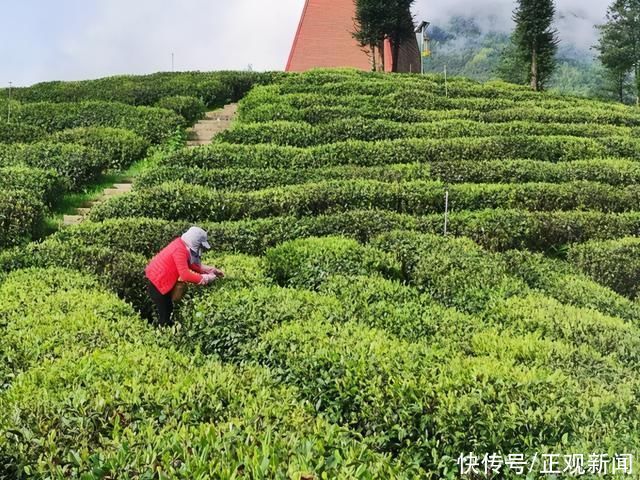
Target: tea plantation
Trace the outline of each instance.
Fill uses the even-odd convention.
[[[273,479],[635,478],[620,462],[640,447],[640,110],[615,104],[529,91],[514,85],[427,76],[366,74],[348,70],[317,70],[304,74],[186,73],[42,84],[13,92],[13,120],[0,126],[0,479],[54,478],[109,479]],[[206,228],[213,248],[204,261],[225,270],[227,277],[206,288],[191,288],[176,310],[176,328],[156,329],[145,320],[151,310],[142,273],[150,257],[194,223]],[[132,191],[92,208],[89,220],[37,241],[43,217],[65,193],[82,190],[108,171],[124,169],[145,159]],[[240,117],[209,146],[182,149],[167,141],[211,108],[240,99]],[[565,456],[585,455],[583,467],[568,464]],[[490,455],[513,461],[486,466]],[[463,470],[474,454],[477,470]],[[513,458],[527,459],[523,473]]]

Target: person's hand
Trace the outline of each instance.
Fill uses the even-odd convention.
[[[217,277],[222,278],[225,276],[224,272],[221,270],[214,267],[211,268],[213,268],[213,272]]]
[[[213,274],[220,278],[224,278],[224,272],[214,267],[205,265],[202,265],[201,270],[206,274]]]
[[[207,285],[213,282],[217,277],[215,274],[211,273],[207,274],[202,275],[202,280],[200,283],[200,285]]]

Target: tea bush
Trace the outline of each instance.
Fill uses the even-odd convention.
[[[640,183],[640,164],[634,160],[608,159],[580,160],[557,163],[532,160],[510,160],[437,162],[372,166],[345,165],[330,167],[291,169],[281,168],[229,168],[211,169],[196,167],[166,165],[142,172],[136,179],[136,189],[147,188],[171,181],[182,181],[217,189],[245,191],[329,180],[374,180],[386,182],[400,182],[418,180],[438,180],[447,183],[562,183],[581,181],[599,182],[604,184],[625,186]]]
[[[280,373],[281,377],[298,388],[301,395],[315,403],[316,409],[332,421],[345,424],[365,435],[365,440],[376,448],[421,463],[430,474],[427,478],[441,478],[441,469],[454,467],[456,452],[469,450],[470,446],[479,445],[491,451],[525,451],[540,438],[550,450],[561,444],[563,438],[574,438],[580,427],[587,429],[593,420],[587,413],[599,402],[612,410],[601,423],[615,424],[617,414],[629,407],[629,395],[616,410],[614,396],[602,387],[594,386],[589,393],[580,389],[575,382],[558,372],[516,366],[509,362],[486,358],[445,358],[427,347],[390,339],[379,331],[368,329],[358,324],[336,326],[321,322],[299,322],[279,327],[266,334],[256,354],[259,361]]]
[[[28,270],[12,274],[0,287],[0,317],[5,323],[0,339],[2,356],[7,355],[11,363],[3,363],[3,370],[9,367],[10,387],[0,395],[0,474],[14,478],[101,475],[154,475],[190,478],[204,470],[225,476],[236,475],[241,461],[243,471],[250,475],[277,477],[297,472],[342,477],[377,475],[401,478],[422,474],[415,466],[397,466],[388,457],[374,453],[346,430],[314,417],[309,407],[297,400],[295,390],[279,386],[270,374],[259,368],[236,369],[176,351],[144,326],[127,307],[99,290],[92,278],[56,269],[50,270]],[[49,303],[42,303],[42,295],[47,295]],[[262,455],[254,456],[258,444]],[[49,315],[41,315],[46,307]]]
[[[220,286],[220,288],[228,289],[249,288],[259,286],[269,286],[274,282],[267,274],[263,258],[244,254],[222,254],[210,253],[205,255],[203,262],[208,265],[213,265],[220,269],[224,272],[224,277],[216,280],[213,288]]]
[[[421,294],[414,288],[380,278],[332,276],[321,291],[336,295],[343,305],[345,319],[353,320],[383,330],[400,338],[424,343],[444,351],[450,351],[452,355],[463,353],[474,356],[487,355],[500,360],[524,366],[557,369],[578,381],[588,383],[595,376],[609,383],[614,377],[623,382],[629,373],[618,363],[604,357],[593,349],[582,346],[574,347],[562,341],[544,339],[531,335],[511,336],[507,339],[503,333],[490,327],[478,316],[465,315],[451,308],[444,308],[427,295]]]
[[[313,289],[317,289],[329,276],[337,274],[364,275],[371,275],[380,274],[397,279],[400,275],[400,266],[391,256],[381,251],[360,244],[354,240],[335,237],[316,238],[312,237],[288,242],[269,250],[265,254],[266,268],[269,275],[280,285]]]
[[[542,255],[524,251],[511,250],[500,256],[506,261],[511,274],[525,281],[529,287],[540,290],[546,295],[563,303],[583,308],[590,308],[611,316],[623,318],[637,323],[640,319],[640,306],[618,294],[609,288],[605,287],[607,283],[598,278],[598,283],[575,269],[565,262],[546,258]],[[593,242],[587,242],[583,247],[589,246]]]
[[[8,122],[4,119],[0,121],[0,143],[28,143],[41,140],[46,136],[46,132],[42,129],[35,126],[12,122]]]
[[[100,176],[107,166],[107,159],[102,153],[93,148],[73,144],[46,142],[28,144],[0,145],[0,167],[24,165],[35,168],[55,170],[64,183],[65,190],[78,191],[95,182]]]
[[[320,287],[320,293],[337,297],[342,306],[342,320],[355,320],[372,328],[383,330],[399,338],[416,342],[424,342],[439,349],[454,352],[468,351],[474,334],[485,329],[485,325],[476,317],[462,313],[452,308],[443,307],[430,296],[400,282],[372,276],[359,276],[332,274]]]
[[[449,218],[448,231],[451,235],[469,237],[489,250],[502,251],[514,248],[553,252],[565,245],[573,243],[580,243],[593,239],[619,238],[640,232],[640,216],[637,211],[618,214],[608,214],[595,211],[537,212],[528,212],[521,210],[496,209],[472,212],[460,212],[451,214]],[[441,215],[430,215],[419,220],[418,230],[439,233],[443,231],[444,220]]]
[[[557,163],[529,160],[464,161],[448,162],[434,162],[429,164],[432,177],[447,183],[524,183],[533,182],[560,183],[584,180],[606,184],[623,186],[636,184],[640,178],[640,165],[637,161],[610,158],[606,159],[579,160]]]
[[[134,163],[144,158],[149,146],[148,142],[138,135],[128,130],[105,127],[82,127],[63,131],[54,134],[50,137],[52,142],[75,144],[93,148],[102,153],[107,159],[107,167],[111,169],[124,170]]]
[[[98,100],[112,102],[122,102],[127,104],[152,106],[163,98],[171,96],[189,96],[202,99],[208,107],[217,106],[242,98],[253,85],[270,83],[286,75],[280,72],[221,72],[163,72],[140,76],[122,75],[91,80],[67,82],[56,81],[39,83],[29,87],[12,89],[12,97],[25,102],[80,102],[90,100]],[[7,96],[9,89],[0,89],[0,99]]]
[[[340,214],[298,218],[290,217],[276,217],[268,219],[250,220],[216,223],[206,222],[200,223],[209,233],[209,240],[214,250],[221,251],[235,251],[255,255],[262,254],[267,249],[285,241],[312,236],[347,235],[363,242],[367,241],[370,237],[391,229],[415,227],[415,219],[409,216],[380,211],[353,211]],[[104,220],[104,222],[88,222],[59,231],[54,236],[61,241],[76,240],[89,245],[106,246],[110,248],[135,252],[150,256],[186,231],[191,224],[187,222],[172,222],[156,219],[134,218]]]
[[[216,137],[215,141],[240,144],[252,144],[269,143],[286,146],[306,147],[351,140],[371,141],[403,139],[407,138],[444,139],[455,137],[472,137],[522,135],[537,135],[542,136],[563,135],[589,138],[594,137],[629,136],[632,132],[631,128],[612,125],[598,125],[562,123],[551,123],[545,124],[523,121],[496,123],[486,123],[470,120],[457,119],[420,123],[402,123],[385,120],[361,119],[354,118],[334,121],[314,126],[307,123],[278,121],[255,123],[239,123]]]
[[[203,118],[207,107],[201,99],[189,96],[171,96],[160,99],[155,106],[173,111],[184,118],[186,122],[185,125],[191,125]]]
[[[598,282],[609,287],[620,294],[633,299],[637,298],[640,286],[640,273],[638,267],[640,248],[640,243],[637,238],[622,238],[617,240],[599,241],[594,241],[572,246],[568,251],[568,258],[569,262]]]
[[[551,98],[539,95],[525,100],[463,97],[445,99],[442,94],[434,95],[413,90],[384,95],[370,94],[353,94],[341,96],[312,93],[297,93],[282,95],[278,88],[262,87],[268,89],[266,93],[255,91],[242,102],[241,118],[244,122],[287,121],[305,121],[316,125],[341,119],[362,117],[412,123],[451,119],[462,119],[493,123],[516,121],[529,121],[541,123],[582,123],[605,124],[636,127],[640,125],[640,115],[625,106],[602,102],[591,102],[581,99]]]
[[[576,346],[587,345],[604,356],[609,356],[628,367],[635,368],[639,359],[637,346],[640,342],[638,327],[619,318],[607,316],[593,310],[564,305],[550,298],[533,294],[524,298],[512,297],[489,305],[483,317],[487,325],[495,324],[513,334],[533,333],[541,337],[560,340],[571,343]]]
[[[39,236],[43,230],[45,207],[41,200],[33,193],[22,190],[4,190],[0,192],[0,248],[4,248],[22,244]]]
[[[152,143],[159,143],[168,138],[183,124],[184,120],[176,113],[166,109],[147,107],[136,107],[115,102],[97,101],[74,103],[53,103],[47,102],[22,104],[15,113],[15,121],[32,125],[42,128],[50,133],[58,131],[81,127],[108,127],[126,129],[134,132]]]
[[[398,466],[387,456],[376,454],[348,431],[313,416],[308,407],[296,399],[295,390],[279,386],[269,373],[255,368],[235,369],[212,361],[200,362],[173,350],[137,344],[124,344],[77,358],[71,355],[35,368],[19,378],[1,401],[0,428],[8,434],[0,441],[5,452],[13,458],[13,466],[25,476],[57,477],[70,474],[78,477],[90,475],[140,477],[193,478],[204,473],[230,479],[239,472],[255,478],[278,478],[323,475],[329,478],[367,478],[374,476],[393,478],[410,478],[423,475],[420,469],[412,465]],[[56,442],[50,446],[46,439],[55,434]]]
[[[257,190],[266,188],[332,180],[346,180],[367,179],[388,182],[398,182],[414,180],[430,180],[430,166],[425,164],[398,164],[394,165],[373,167],[345,166],[300,169],[256,168],[234,168],[212,169],[167,165],[145,171],[136,177],[135,184],[136,189],[142,189],[156,186],[173,181],[182,181],[211,188],[226,190],[245,191]]]
[[[449,207],[454,210],[480,210],[492,208],[519,209],[532,211],[595,210],[617,212],[631,209],[638,192],[637,186],[618,188],[593,182],[575,182],[560,184],[454,184],[447,188],[439,182],[410,181],[398,183],[390,183],[362,180],[302,184],[248,192],[226,192],[179,182],[168,183],[112,199],[92,209],[91,216],[96,222],[109,218],[136,217],[151,217],[169,220],[210,221],[239,220],[245,218],[259,218],[286,215],[301,216],[368,208],[386,210],[416,215],[445,212],[445,190],[449,191]]]
[[[249,357],[261,335],[280,324],[297,320],[339,317],[341,312],[341,304],[334,299],[303,291],[273,287],[255,287],[250,289],[228,290],[205,292],[181,307],[179,317],[182,328],[179,343],[188,348],[197,348],[205,354],[214,354],[224,360],[232,360],[237,361]]]
[[[153,308],[151,302],[147,295],[144,271],[147,261],[145,257],[136,253],[113,250],[103,246],[87,245],[78,241],[67,241],[63,242],[55,238],[51,238],[37,244],[31,244],[16,249],[0,252],[0,272],[10,272],[14,270],[33,267],[44,268],[53,267],[66,268],[96,275],[106,287],[117,293],[120,297],[132,304],[140,312],[148,318]]]
[[[403,275],[408,282],[447,306],[454,307],[464,312],[475,313],[481,311],[497,298],[507,298],[527,291],[527,286],[509,274],[507,267],[496,255],[485,251],[468,239],[454,239],[403,231],[382,234],[372,244],[393,255],[400,261]]]
[[[586,138],[563,136],[503,136],[499,137],[465,137],[445,139],[406,139],[369,142],[363,141],[347,141],[307,148],[301,148],[266,144],[252,145],[242,145],[217,143],[198,149],[185,149],[166,156],[161,161],[163,165],[211,168],[240,167],[267,168],[314,168],[343,165],[378,166],[402,163],[407,164],[430,162],[476,161],[526,159],[550,162],[559,162],[607,157],[627,157],[637,160],[640,140],[627,137],[617,137],[613,140],[604,138]]]
[[[169,222],[156,219],[131,218],[122,220],[109,220],[102,222],[84,222],[58,231],[52,236],[62,243],[75,242],[90,246],[104,247],[109,249],[137,253],[149,258],[187,230],[191,225],[187,222]],[[210,233],[210,241],[214,249],[218,249],[215,237]]]
[[[614,239],[637,234],[640,230],[640,214],[636,212],[613,214],[598,212],[529,212],[518,210],[492,210],[452,213],[449,217],[449,235],[469,237],[485,248],[494,251],[503,251],[516,248],[552,252],[567,244],[599,239]],[[209,233],[210,242],[215,250],[240,252],[252,255],[261,255],[269,248],[290,240],[315,236],[346,236],[364,243],[380,234],[393,230],[409,230],[442,235],[444,224],[443,214],[415,216],[380,210],[353,210],[344,212],[313,216],[296,217],[286,216],[228,222],[199,222]],[[60,240],[77,239],[84,243],[137,252],[149,257],[187,230],[191,222],[130,217],[121,219],[110,219],[99,223],[89,222],[55,233]]]
[[[154,336],[140,321],[132,321],[134,311],[112,294],[106,292],[93,277],[86,274],[57,268],[47,270],[37,269],[22,270],[11,274],[0,286],[0,316],[3,327],[0,337],[0,356],[6,369],[6,375],[2,382],[8,384],[20,373],[72,352],[79,355],[91,353],[96,349],[123,342],[135,343],[145,339],[149,342]]]
[[[370,74],[358,76],[353,74],[337,77],[325,78],[320,82],[314,77],[308,74],[300,76],[290,76],[283,79],[275,85],[255,88],[246,98],[261,90],[272,88],[279,94],[296,93],[319,93],[337,95],[363,94],[376,96],[387,95],[393,93],[419,90],[423,93],[438,94],[443,95],[445,91],[445,81],[443,75],[428,74],[418,78],[414,76],[387,78],[383,76],[377,78]],[[450,98],[465,97],[494,98],[504,98],[516,100],[548,99],[561,99],[567,103],[604,105],[603,101],[594,101],[581,97],[572,97],[568,95],[551,92],[534,92],[524,86],[512,84],[501,81],[493,81],[481,83],[465,78],[447,78],[447,90]],[[613,103],[609,103],[613,108],[618,106]]]
[[[539,105],[560,110],[567,107],[580,106],[603,110],[607,108],[614,111],[630,111],[620,104],[564,95],[544,93],[532,95],[528,92],[504,89],[504,84],[490,86],[478,84],[472,86],[457,79],[447,80],[447,87],[451,87],[453,95],[445,95],[445,82],[442,77],[435,82],[415,80],[404,82],[397,79],[377,81],[369,79],[352,79],[333,80],[327,83],[318,83],[310,82],[302,86],[288,78],[277,84],[264,87],[258,87],[248,95],[247,100],[252,99],[264,91],[270,92],[270,97],[262,95],[262,103],[277,102],[294,104],[298,109],[312,104],[343,105],[353,107],[368,105],[390,107],[397,105],[407,108],[419,108],[439,110],[448,110],[458,108],[466,108],[484,111],[523,105]]]
[[[62,196],[64,191],[64,184],[54,170],[48,169],[48,170],[23,166],[17,166],[13,167],[0,167],[0,190],[18,190],[23,189],[42,201],[46,206],[50,207],[55,206]]]

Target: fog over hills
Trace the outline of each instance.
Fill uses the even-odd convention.
[[[427,0],[418,0],[416,4],[415,13],[417,19],[426,19],[436,25],[446,24],[453,17],[463,16],[474,19],[475,23],[484,31],[510,32],[513,28],[512,13],[516,3],[510,0],[452,0],[445,2],[434,2]],[[597,34],[594,25],[603,22],[609,2],[605,0],[594,0],[587,2],[576,0],[558,0],[556,4],[557,12],[556,26],[564,42],[575,46],[582,50],[587,50],[596,42]]]
[[[414,14],[417,20],[425,19],[431,22],[432,56],[425,65],[428,72],[442,72],[446,64],[449,74],[465,76],[484,81],[497,78],[501,55],[510,40],[509,36],[515,26],[512,17],[515,3],[508,0],[480,0],[476,2],[465,0],[458,0],[436,5],[428,1],[418,0]],[[595,60],[595,53],[592,48],[598,41],[598,32],[594,25],[604,23],[608,2],[603,0],[591,1],[588,6],[576,0],[561,0],[556,3],[557,12],[555,24],[560,40],[558,55],[558,67],[550,85],[552,89],[564,93],[611,98],[612,94],[604,77],[603,67]]]

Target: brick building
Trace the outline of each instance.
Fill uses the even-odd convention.
[[[350,67],[368,71],[372,70],[372,63],[369,52],[362,48],[351,34],[356,30],[355,18],[355,0],[306,0],[304,8],[285,71],[298,72],[320,67]],[[411,41],[402,46],[398,63],[398,70],[404,72],[420,72],[421,55],[416,41]],[[389,42],[385,42],[385,70],[390,71],[392,63],[392,54]]]

